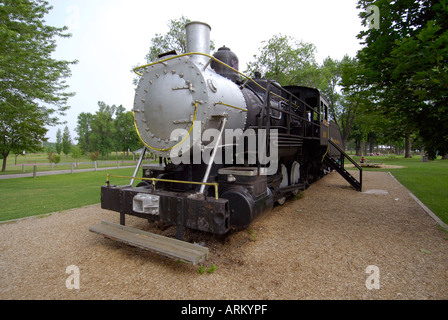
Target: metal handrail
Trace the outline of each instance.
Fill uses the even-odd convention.
[[[110,184],[110,182],[109,178],[112,177],[130,179],[134,179],[148,181],[152,181],[153,186],[155,191],[155,183],[158,182],[168,182],[186,184],[206,185],[210,186],[214,186],[215,192],[215,199],[219,199],[218,192],[219,183],[207,182],[186,181],[178,180],[163,179],[155,178],[145,178],[124,176],[107,174],[106,183],[108,187]]]
[[[341,165],[343,169],[344,167],[344,158],[348,159],[359,171],[359,182],[361,186],[362,184],[362,167],[355,162],[357,161],[355,161],[345,153],[346,152],[330,139],[328,139],[328,142],[340,152],[341,156]]]

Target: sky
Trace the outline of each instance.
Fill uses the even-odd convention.
[[[315,45],[317,49],[316,56],[317,62],[321,63],[327,57],[340,60],[345,54],[354,57],[361,46],[356,36],[362,29],[359,11],[356,7],[357,0],[278,0],[274,1],[234,0],[219,1],[201,0],[176,0],[164,1],[142,0],[46,0],[54,7],[45,17],[46,24],[57,27],[68,26],[71,38],[57,38],[58,46],[52,57],[59,60],[78,60],[77,64],[71,66],[72,76],[66,80],[70,87],[67,91],[77,93],[67,103],[71,106],[66,116],[59,117],[66,124],[48,128],[47,136],[50,142],[55,142],[57,129],[63,129],[67,125],[75,144],[77,135],[75,131],[78,115],[82,112],[95,113],[98,109],[98,101],[102,101],[109,105],[121,105],[128,110],[132,109],[134,94],[132,66],[146,64],[144,56],[148,53],[151,39],[157,34],[165,34],[168,30],[168,22],[184,16],[193,21],[205,22],[211,26],[211,36],[216,48],[223,46],[229,47],[238,56],[240,71],[244,71],[248,62],[253,61],[253,55],[258,54],[263,41],[267,41],[276,34],[286,35]]]

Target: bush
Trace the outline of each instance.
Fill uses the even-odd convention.
[[[60,162],[60,156],[57,154],[52,152],[48,152],[48,159],[50,163],[54,163],[56,164]]]
[[[99,151],[96,150],[96,151],[91,152],[89,155],[90,159],[93,161],[97,161],[99,157]]]

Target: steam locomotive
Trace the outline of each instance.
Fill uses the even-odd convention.
[[[288,197],[305,189],[331,169],[335,169],[350,177],[344,169],[340,146],[341,138],[339,127],[329,118],[328,102],[317,89],[300,86],[281,86],[276,82],[264,78],[258,73],[251,79],[238,71],[238,57],[227,47],[220,47],[214,55],[210,56],[210,25],[200,22],[191,22],[186,25],[187,53],[179,54],[173,51],[160,56],[156,62],[134,69],[141,77],[136,90],[133,110],[135,127],[145,147],[130,184],[125,186],[111,185],[109,181],[101,190],[101,200],[102,208],[120,212],[120,224],[125,225],[125,215],[130,215],[177,226],[176,238],[183,239],[184,227],[219,235],[246,228],[257,218],[277,204],[283,204]],[[159,157],[157,163],[142,164],[146,150]],[[142,178],[136,176],[140,167],[143,173]]]

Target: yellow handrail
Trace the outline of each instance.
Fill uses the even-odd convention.
[[[208,54],[199,52],[191,52],[187,53],[181,54],[175,56],[169,57],[165,59],[160,60],[151,63],[136,67],[132,70],[138,75],[141,76],[144,74],[136,71],[139,69],[145,68],[151,66],[161,63],[163,64],[167,61],[178,58],[186,56],[195,55],[201,55],[205,56],[218,63],[219,63],[240,75],[250,81],[263,90],[266,91],[266,89],[249,77],[230,66],[218,59]],[[283,100],[287,101],[286,99],[272,92],[271,94],[272,94]],[[293,105],[298,108],[297,104],[292,103],[292,106]]]
[[[200,55],[205,56],[218,63],[235,72],[244,78],[253,83],[260,88],[266,92],[266,89],[251,78],[230,66],[218,59],[208,54],[199,52],[189,52],[173,56],[147,64],[140,66],[134,68],[133,70],[137,75],[141,76],[144,74],[136,71],[139,69],[145,68],[151,66],[161,63],[163,64],[167,61],[177,58],[193,55]],[[286,101],[299,110],[300,108],[298,105],[289,101],[285,98],[271,91],[271,94],[282,100]],[[305,105],[312,109],[309,105],[304,102]],[[227,105],[222,103],[218,103],[228,106],[232,107],[234,106]]]
[[[186,181],[176,180],[165,179],[153,178],[145,178],[124,176],[107,174],[106,183],[109,185],[110,180],[109,179],[110,177],[121,178],[130,179],[134,179],[148,181],[152,181],[153,186],[155,191],[155,182],[159,181],[162,182],[170,182],[177,183],[190,184],[205,185],[214,186],[215,192],[215,199],[218,199],[218,188],[219,184],[218,183],[206,182]]]

